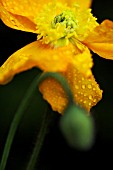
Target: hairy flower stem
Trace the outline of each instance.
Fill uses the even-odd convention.
[[[50,121],[49,117],[50,118],[46,109],[44,116],[43,117],[41,128],[40,128],[38,136],[36,142],[35,146],[33,150],[33,152],[30,158],[30,160],[27,166],[27,170],[34,170],[38,157],[42,146],[43,142],[45,138],[45,136],[47,132],[47,129]]]
[[[38,135],[34,149],[29,162],[27,168],[27,170],[34,170],[36,164],[40,151],[42,145],[46,134],[48,125],[50,120],[50,116],[47,113],[47,111],[44,116],[40,130]],[[45,78],[50,77],[54,78],[59,81],[61,85],[62,85],[64,89],[67,92],[67,96],[69,97],[69,102],[73,102],[73,96],[71,92],[70,88],[67,83],[63,76],[59,75],[61,74],[55,73],[48,73],[50,72],[43,74],[41,78],[42,79],[47,79]]]
[[[35,91],[36,89],[37,91],[37,85],[38,85],[44,80],[47,78],[51,77],[57,80],[61,84],[65,91],[69,99],[69,103],[71,102],[72,104],[73,100],[73,95],[67,82],[63,76],[58,73],[54,73],[48,72],[47,73],[43,73],[39,78],[39,75],[35,77],[35,78],[28,89],[22,101],[21,102],[19,107],[16,113],[15,114],[10,127],[8,135],[6,141],[4,149],[0,166],[0,170],[4,170],[6,166],[7,161],[11,147],[16,131],[20,122],[31,99]],[[42,137],[40,138],[39,139],[39,148],[36,146],[33,153],[34,156],[31,157],[30,166],[34,167],[35,162],[34,159],[35,156],[38,157],[38,153],[37,155],[34,154],[36,148],[36,153],[38,149],[40,152],[41,143],[43,142],[42,138],[43,139],[45,135],[45,128],[42,127],[40,131],[39,137],[40,136]],[[36,157],[35,159],[37,159]],[[32,170],[31,168],[30,170]]]

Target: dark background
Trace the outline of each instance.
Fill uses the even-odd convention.
[[[96,126],[96,135],[95,142],[93,146],[90,150],[86,151],[79,151],[75,149],[70,148],[62,136],[58,126],[60,115],[54,112],[55,118],[49,130],[43,146],[41,152],[39,161],[36,169],[45,170],[63,169],[67,168],[72,169],[83,168],[81,167],[88,168],[98,167],[98,169],[100,165],[102,169],[106,165],[109,170],[109,166],[113,167],[112,159],[113,147],[113,61],[104,59],[93,53],[94,66],[92,70],[96,79],[100,86],[103,91],[103,98],[96,106],[92,108],[91,113],[94,118]],[[7,170],[12,170],[16,169],[19,170],[23,170],[28,160],[30,154],[35,143],[35,138],[36,138],[42,116],[37,114],[37,112],[43,112],[43,108],[40,104],[44,103],[39,92],[37,90],[37,94],[34,95],[32,101],[29,106],[18,130],[14,141],[8,162]],[[16,76],[12,82],[4,86],[0,86],[0,151],[2,154],[4,144],[10,123],[17,108],[24,94],[26,89],[33,78],[40,71],[37,69],[32,69],[32,70],[22,73]],[[17,31],[9,28],[0,21],[0,65],[14,52],[29,43],[36,40],[36,35],[30,33],[26,33],[21,31]],[[113,20],[113,1],[111,0],[104,1],[100,0],[93,0],[92,7],[92,12],[98,19],[99,24],[105,19],[109,19]]]

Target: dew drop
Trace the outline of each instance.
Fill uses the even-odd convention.
[[[85,85],[82,85],[82,89],[85,89]]]
[[[18,26],[14,20],[12,18],[11,21],[14,26],[14,28],[17,28]]]
[[[85,105],[87,101],[85,100],[83,102]]]
[[[92,87],[90,83],[88,86],[88,89],[91,89]]]
[[[90,101],[92,98],[91,94],[89,97]]]
[[[77,98],[77,94],[75,94],[76,99]]]
[[[83,102],[82,98],[81,100],[80,98],[80,102]]]
[[[97,100],[95,99],[93,100],[94,104]]]
[[[91,102],[90,101],[89,106],[91,106]]]
[[[84,93],[84,97],[88,96],[86,95],[88,94]]]
[[[79,89],[79,86],[77,85],[74,86],[76,87],[74,88]]]

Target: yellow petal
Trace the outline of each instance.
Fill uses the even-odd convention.
[[[74,3],[72,2],[79,4],[81,9],[85,9],[90,7],[92,2],[92,0],[66,0],[70,3]]]
[[[45,0],[37,0],[39,1],[35,0],[1,0],[2,3],[5,9],[13,14],[15,14],[23,16],[30,18],[32,18],[37,15],[38,12],[41,8],[45,2],[43,1]]]
[[[14,14],[15,14],[28,17],[28,18],[32,19],[38,15],[36,14],[38,14],[45,3],[45,0],[25,0],[27,1],[23,0],[1,0],[2,4],[3,4],[5,9],[10,12]],[[46,3],[52,2],[55,3],[60,2],[64,4],[65,3],[67,3],[70,7],[73,3],[77,3],[80,4],[82,9],[84,8],[88,8],[90,6],[91,2],[91,0],[56,0],[58,1],[54,0],[46,0]]]
[[[12,28],[25,31],[34,32],[36,31],[36,24],[35,26],[36,19],[40,11],[44,5],[45,4],[45,0],[38,0],[38,3],[37,0],[29,0],[25,1],[21,0],[1,0],[0,2],[0,6],[1,18],[6,25]],[[83,1],[81,0],[75,0],[77,1],[71,0],[61,0],[55,1],[57,0],[52,1],[50,0],[46,0],[46,3],[52,2],[56,4],[57,2],[66,3],[70,6],[72,6],[73,3],[79,3],[81,7],[81,9],[88,7],[90,4],[91,0],[86,0],[83,4]]]
[[[0,71],[0,83],[3,84],[4,84],[11,80],[15,74],[16,74],[29,69],[33,67],[38,67],[43,70],[46,71],[65,71],[67,67],[68,64],[73,62],[73,58],[74,54],[73,53],[74,47],[71,43],[67,46],[62,47],[58,48],[53,48],[48,45],[43,44],[39,41],[36,41],[24,47],[13,54],[7,59],[5,63],[1,66]]]
[[[13,14],[4,9],[3,7],[0,3],[0,8],[1,18],[4,23],[8,26],[15,29],[20,30],[31,32],[36,32],[36,26],[33,22],[28,19],[28,18]]]
[[[96,105],[98,101],[102,98],[102,92],[99,87],[94,78],[92,74],[89,78],[87,78],[83,75],[85,74],[80,73],[73,65],[70,65],[65,73],[62,74],[66,77],[66,78],[71,88],[76,102],[89,111],[92,106]],[[43,95],[44,99],[45,99],[49,102],[51,106],[54,111],[59,111],[57,112],[62,113],[65,108],[66,108],[68,101],[67,97],[63,89],[59,83],[55,80],[51,78],[47,79],[40,85],[40,90]]]
[[[73,63],[77,69],[78,70],[87,77],[91,75],[92,74],[91,69],[93,65],[93,62],[90,51],[89,50],[87,47],[80,43],[75,44],[77,45],[79,50],[81,49],[81,51],[79,51],[79,53],[75,55],[75,57]]]
[[[84,44],[88,46],[86,47],[89,47],[92,51],[96,53],[102,57],[108,59],[113,59],[113,22],[109,20],[104,20],[100,25],[96,27],[94,31],[88,35],[84,41]]]
[[[13,14],[15,14],[28,17],[28,18],[32,19],[37,16],[37,15],[40,11],[43,6],[44,6],[45,2],[45,0],[1,0],[2,3],[5,9]],[[53,2],[57,3],[58,1],[46,0],[46,3]],[[63,3],[68,2],[67,0],[58,0]]]

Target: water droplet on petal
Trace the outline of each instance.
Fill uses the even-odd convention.
[[[82,89],[85,89],[85,85],[82,85]]]
[[[86,104],[86,100],[84,100],[83,103]]]
[[[89,103],[89,106],[91,106],[91,103]]]
[[[92,100],[92,96],[90,94],[89,99]]]
[[[91,89],[92,87],[91,83],[90,85],[89,83],[88,88]]]
[[[84,93],[84,97],[88,96],[86,95],[88,94]]]
[[[95,99],[93,100],[94,104],[97,100]]]
[[[74,88],[79,89],[79,86],[77,85],[74,86],[76,87]]]

